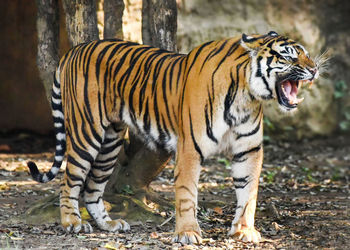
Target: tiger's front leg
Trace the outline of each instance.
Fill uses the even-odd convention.
[[[176,222],[175,235],[173,239],[174,242],[179,242],[183,244],[198,244],[202,241],[200,228],[196,218],[197,206],[197,190],[200,172],[200,158],[197,152],[191,147],[186,148],[186,146],[178,145],[178,148],[176,160],[176,165],[174,173],[175,179],[175,196],[176,218]]]
[[[235,216],[232,222],[231,228],[228,234],[234,236],[243,241],[258,243],[261,239],[260,233],[254,228],[254,219],[257,199],[258,187],[258,183],[262,165],[263,153],[262,144],[251,146],[251,147],[234,155],[232,172],[234,184],[236,190],[237,204]]]

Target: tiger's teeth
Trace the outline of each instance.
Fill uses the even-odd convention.
[[[292,100],[291,100],[288,102],[292,105],[301,103],[304,99],[304,97],[300,98],[296,98]]]
[[[286,92],[283,85],[282,84],[281,88],[284,94],[286,95]]]

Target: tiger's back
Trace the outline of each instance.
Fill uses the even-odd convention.
[[[218,60],[222,60],[220,53],[225,49],[220,46],[225,45],[227,50],[237,47],[237,41],[222,41],[220,45],[216,42],[210,42],[194,50],[188,55],[184,55],[166,51],[148,46],[123,41],[113,40],[97,41],[79,46],[73,49],[64,56],[60,63],[60,70],[62,90],[62,98],[64,102],[64,112],[67,117],[75,116],[77,111],[80,110],[82,120],[92,120],[95,126],[89,130],[106,129],[110,123],[123,121],[138,134],[149,146],[165,148],[169,151],[176,151],[177,139],[182,126],[184,112],[189,106],[193,105],[192,113],[197,113],[204,120],[206,115],[213,123],[213,117],[216,110],[213,105],[220,106],[215,100],[221,90],[225,93],[231,79],[222,79],[219,85],[212,77],[220,78],[221,72],[213,76]],[[197,112],[197,109],[206,109],[208,113]],[[197,100],[196,96],[202,99],[209,97],[209,101]],[[103,139],[95,135],[97,141],[101,143]],[[67,127],[77,127],[72,122]],[[232,42],[233,47],[229,47],[228,42]],[[93,135],[94,131],[86,131]],[[206,108],[200,104],[205,103]],[[192,102],[196,102],[194,106]]]

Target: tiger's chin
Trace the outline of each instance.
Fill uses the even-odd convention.
[[[276,93],[279,106],[281,110],[287,112],[296,111],[298,106],[304,99],[303,97],[299,98],[298,95],[300,89],[303,84],[309,84],[310,88],[313,82],[314,81],[306,80],[294,80],[290,79],[286,78],[288,79],[281,80],[277,82],[276,87]]]

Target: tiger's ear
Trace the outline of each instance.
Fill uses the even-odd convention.
[[[267,35],[272,37],[276,37],[280,35],[278,33],[274,31],[270,31]]]
[[[242,47],[243,47],[248,51],[258,51],[261,44],[260,45],[259,37],[249,36],[245,34],[242,34],[241,43]]]

